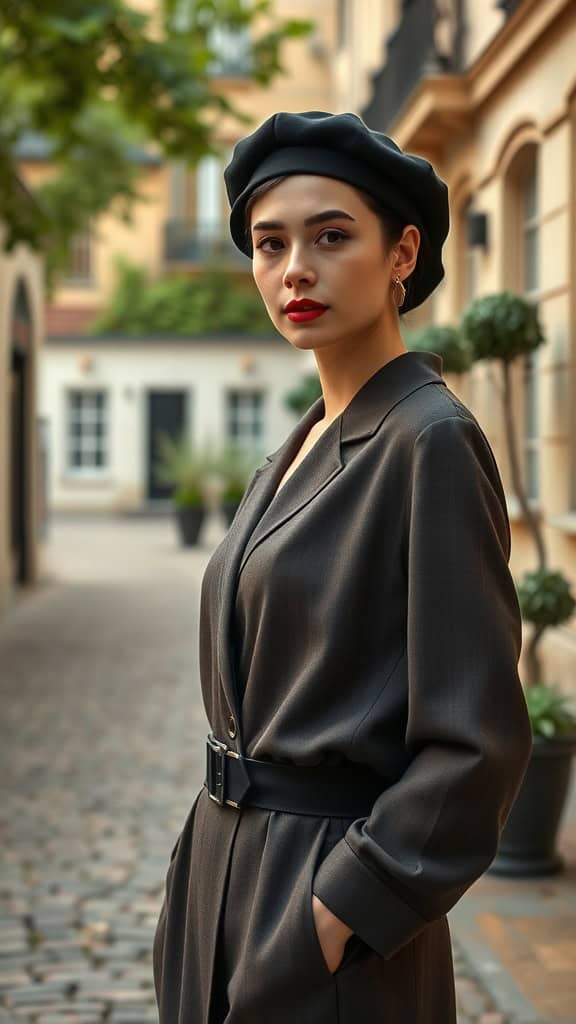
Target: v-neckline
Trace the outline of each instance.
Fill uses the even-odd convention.
[[[315,420],[309,428],[306,434],[299,444],[296,455],[292,455],[292,450],[290,450],[290,457],[287,463],[283,468],[281,473],[279,482],[267,506],[266,511],[289,483],[292,478],[304,464],[325,435],[335,423],[342,418],[343,412],[341,412],[325,427],[316,440],[291,472],[283,483],[286,470],[291,467],[296,456],[312,430],[319,420]]]

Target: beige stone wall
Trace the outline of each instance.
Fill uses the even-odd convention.
[[[504,24],[505,20],[504,12],[497,7],[493,0],[465,0],[464,6],[465,10],[465,20],[466,28],[464,38],[464,62],[467,67],[480,55]]]
[[[230,98],[242,112],[251,116],[253,129],[276,110],[332,109],[332,63],[335,41],[335,4],[326,0],[276,0],[273,11],[278,18],[311,19],[317,27],[312,37],[288,41],[282,52],[282,61],[286,71],[265,88],[241,78],[215,79],[214,87]],[[106,302],[114,283],[115,257],[122,256],[132,262],[143,264],[152,276],[162,273],[166,266],[164,258],[164,225],[170,214],[172,169],[167,165],[143,166],[139,187],[145,201],[134,205],[131,224],[124,224],[113,209],[95,223],[93,246],[94,279],[89,286],[71,286],[64,283],[55,291],[54,302],[62,308],[99,308]],[[222,170],[228,159],[228,153],[238,138],[250,129],[229,118],[221,118],[216,126],[216,140],[223,147]],[[21,175],[30,185],[34,185],[51,173],[50,165],[29,162],[20,164]],[[195,217],[195,174],[192,168],[188,173],[186,188],[189,198],[189,216]],[[222,178],[221,196],[225,229],[227,221],[227,202]],[[146,11],[153,9],[155,0],[138,0],[137,6]],[[262,18],[259,28],[264,29],[267,24]]]
[[[12,445],[10,411],[11,324],[14,297],[20,279],[26,284],[32,312],[33,332],[32,350],[27,361],[27,388],[29,400],[26,409],[26,432],[29,442],[25,457],[25,465],[27,502],[25,513],[26,544],[29,554],[26,583],[33,583],[39,575],[40,549],[37,537],[39,508],[38,469],[36,457],[36,398],[38,359],[43,327],[43,287],[40,261],[21,245],[9,255],[2,247],[4,233],[0,224],[0,618],[15,598],[10,531],[11,523],[11,451]]]
[[[92,244],[93,262],[93,280],[87,285],[71,285],[64,281],[56,291],[53,300],[58,306],[95,309],[103,305],[113,286],[115,275],[115,261],[118,256],[144,266],[151,275],[159,274],[163,263],[163,226],[167,217],[169,169],[166,165],[143,167],[138,186],[144,201],[134,204],[131,222],[125,223],[119,215],[119,208],[112,207],[109,212],[99,218],[94,227]],[[30,186],[35,186],[52,172],[49,166],[37,163],[21,163],[20,172]]]
[[[369,101],[371,93],[371,76],[380,69],[386,57],[386,40],[396,27],[401,6],[399,0],[347,0],[342,45],[334,47],[333,68],[333,110],[338,111],[360,111]]]
[[[454,120],[452,130],[432,135],[429,127],[439,110],[426,114],[422,96],[395,126],[400,143],[417,152],[424,140],[435,140],[427,154],[450,186],[452,227],[445,251],[446,280],[436,294],[431,318],[440,323],[456,323],[470,296],[467,292],[467,257],[463,211],[468,197],[488,216],[489,246],[485,252],[477,251],[475,258],[475,291],[479,296],[504,289],[523,291],[521,227],[519,217],[519,183],[523,162],[535,153],[538,177],[537,201],[539,242],[537,299],[547,341],[538,354],[538,411],[540,447],[540,495],[537,508],[547,544],[550,567],[562,569],[576,590],[576,76],[576,9],[573,4],[552,0],[548,5],[525,3],[522,16],[492,40],[475,25],[483,4],[468,6],[469,32],[478,31],[477,43],[470,42],[471,67],[454,86],[454,96],[467,96],[469,114]],[[476,413],[494,448],[509,493],[511,488],[497,387],[499,367],[480,364],[460,381],[449,381]],[[548,679],[556,679],[568,690],[576,692],[576,618],[570,624],[548,634],[544,650]],[[536,564],[533,542],[513,500],[509,508],[513,527],[512,569],[516,578]],[[514,368],[516,426],[521,439],[524,430],[522,367]]]

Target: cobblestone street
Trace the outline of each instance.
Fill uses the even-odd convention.
[[[53,521],[47,546],[47,578],[35,592],[24,593],[0,626],[0,694],[2,706],[0,937],[0,1024],[34,1021],[40,1024],[152,1024],[158,1020],[152,978],[151,949],[169,855],[203,775],[203,739],[207,728],[199,689],[197,649],[199,586],[203,569],[222,528],[217,520],[210,522],[199,549],[179,549],[171,519],[60,519]],[[475,981],[471,964],[455,949],[461,1024],[503,1024],[504,1020]]]

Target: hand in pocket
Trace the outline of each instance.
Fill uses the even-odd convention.
[[[326,906],[314,893],[312,899],[313,920],[321,949],[328,968],[331,973],[335,973],[342,962],[347,941],[353,933],[351,929]]]

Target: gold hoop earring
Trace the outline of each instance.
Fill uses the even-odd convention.
[[[404,303],[406,295],[406,289],[398,275],[394,278],[393,289],[393,298],[398,308],[401,308]]]

